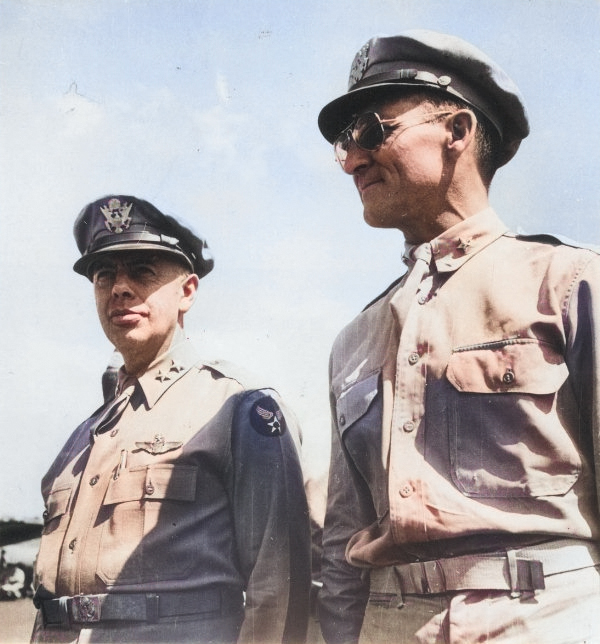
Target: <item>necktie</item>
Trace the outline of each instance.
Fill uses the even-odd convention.
[[[89,428],[92,435],[103,433],[107,431],[114,426],[126,408],[135,389],[135,379],[129,377],[123,384],[121,393],[116,397],[107,403],[98,417]]]
[[[396,313],[398,322],[401,330],[404,325],[408,311],[416,295],[423,280],[428,276],[431,271],[431,263],[432,253],[430,243],[425,243],[411,250],[407,258],[410,268],[405,281],[392,300],[392,306]]]

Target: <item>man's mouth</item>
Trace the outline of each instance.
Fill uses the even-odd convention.
[[[109,315],[110,320],[115,324],[120,325],[127,325],[137,323],[140,319],[144,317],[143,313],[135,310],[129,309],[114,309]]]

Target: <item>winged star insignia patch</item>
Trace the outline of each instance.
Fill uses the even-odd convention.
[[[254,429],[260,434],[267,436],[281,436],[286,430],[286,424],[284,416],[276,401],[269,397],[264,397],[255,403],[252,408],[250,414],[251,423]]]
[[[131,220],[130,211],[133,204],[121,203],[119,199],[113,198],[108,201],[107,205],[99,207],[105,218],[105,224],[108,230],[114,233],[122,233],[129,227]]]
[[[148,441],[144,442],[135,442],[136,447],[151,454],[155,455],[162,454],[179,448],[184,444],[181,442],[167,442],[162,434],[156,434],[151,442]]]

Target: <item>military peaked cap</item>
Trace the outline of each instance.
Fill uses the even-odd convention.
[[[318,120],[319,130],[329,142],[333,142],[339,133],[349,125],[355,115],[373,101],[385,99],[391,88],[404,87],[417,90],[426,88],[457,99],[476,109],[486,117],[498,132],[501,143],[500,166],[509,161],[516,152],[522,139],[529,134],[529,125],[525,107],[518,88],[502,69],[483,52],[469,43],[457,37],[427,30],[411,30],[392,37],[375,37],[368,41],[355,56],[350,73],[347,93],[330,102],[321,110]]]
[[[214,262],[205,240],[201,238],[174,218],[161,212],[149,202],[132,196],[110,195],[86,205],[77,218],[74,225],[74,235],[81,257],[72,267],[77,273],[90,277],[89,270],[92,263],[105,253],[138,250],[151,250],[169,253],[177,257],[189,266],[192,271],[202,278],[212,270]]]

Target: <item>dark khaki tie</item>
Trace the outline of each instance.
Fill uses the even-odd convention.
[[[91,426],[90,429],[91,434],[101,434],[113,427],[121,416],[128,404],[135,389],[136,381],[134,378],[127,378],[123,385],[121,393],[106,404],[103,410]]]
[[[392,299],[392,305],[395,312],[401,329],[403,328],[409,308],[413,302],[422,282],[431,273],[431,265],[432,253],[430,244],[426,243],[419,246],[412,250],[411,255],[408,259],[408,263],[410,268],[405,281]]]

